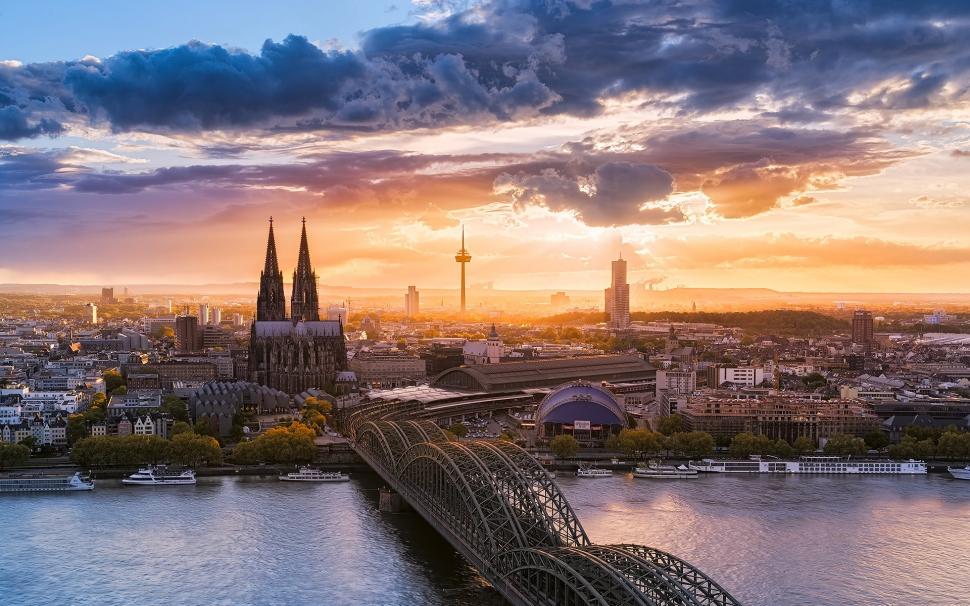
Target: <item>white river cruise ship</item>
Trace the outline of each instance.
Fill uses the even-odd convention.
[[[852,459],[834,456],[806,456],[796,460],[785,460],[773,458],[752,457],[748,460],[724,460],[704,459],[699,462],[690,461],[689,467],[700,472],[732,473],[822,474],[847,474],[851,475],[868,474],[905,475],[927,474],[927,464],[923,461],[911,460],[903,461]]]
[[[0,493],[54,492],[90,491],[94,489],[94,482],[77,472],[72,474],[58,475],[46,475],[24,474],[0,477]]]

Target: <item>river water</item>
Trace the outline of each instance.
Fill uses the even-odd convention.
[[[378,477],[359,472],[349,484],[287,484],[267,478],[201,478],[197,487],[122,487],[118,481],[102,480],[91,494],[0,495],[0,604],[7,605],[319,605],[501,604],[474,571],[415,514],[382,514],[376,511]],[[701,567],[747,606],[830,605],[970,606],[970,484],[941,477],[749,477],[708,475],[692,481],[650,481],[621,476],[602,479],[559,478],[558,482],[593,540],[599,543],[635,542],[667,550]]]

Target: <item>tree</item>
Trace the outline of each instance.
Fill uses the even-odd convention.
[[[660,420],[658,427],[658,431],[666,436],[670,436],[676,433],[684,430],[684,424],[682,416],[678,414],[672,414]]]
[[[105,385],[106,391],[113,392],[126,384],[117,367],[103,371],[102,375]]]
[[[843,434],[839,434],[831,437],[827,442],[824,448],[824,452],[829,455],[846,456],[857,456],[864,455],[867,450],[866,442],[861,438]]]
[[[186,402],[177,396],[173,395],[166,395],[163,400],[160,411],[171,415],[175,421],[186,422],[189,420],[188,411]]]
[[[959,433],[954,430],[947,430],[941,436],[938,441],[937,452],[939,456],[957,459],[965,459],[970,458],[970,432]]]
[[[802,378],[802,383],[808,388],[813,390],[827,386],[828,382],[824,376],[817,372],[813,372]]]
[[[216,424],[210,422],[206,419],[201,419],[194,424],[193,429],[196,434],[212,437],[218,437],[218,428]]]
[[[782,439],[778,439],[773,444],[773,454],[779,458],[788,459],[794,456],[796,450],[788,442]]]
[[[446,430],[453,434],[460,439],[466,437],[469,432],[468,428],[465,424],[461,423],[456,423],[452,425]]]
[[[176,421],[173,425],[170,434],[173,438],[178,435],[182,433],[189,433],[193,432],[192,426],[188,423],[184,421]]]
[[[715,445],[714,438],[708,433],[700,431],[693,431],[689,432],[678,432],[669,437],[667,441],[667,445],[670,450],[681,454],[690,458],[701,458],[713,454]]]
[[[33,451],[37,449],[38,445],[38,441],[35,435],[29,435],[19,441],[19,444],[24,446],[30,450],[28,451]]]
[[[612,436],[607,441],[607,447],[615,450],[619,450],[628,456],[659,451],[663,448],[663,436],[658,433],[643,429],[622,429],[618,436]]]
[[[84,414],[77,413],[69,415],[66,431],[68,444],[73,444],[87,435],[87,421]]]
[[[874,450],[880,450],[887,447],[889,444],[889,439],[883,431],[879,430],[873,430],[864,434],[863,438],[868,448]]]
[[[0,443],[0,470],[10,466],[22,465],[28,458],[30,454],[30,449],[22,444]]]
[[[236,463],[249,464],[260,462],[275,463],[298,463],[311,461],[316,454],[316,447],[314,441],[315,434],[314,430],[299,422],[293,422],[286,426],[273,427],[250,441],[239,443],[233,450],[233,459]]]
[[[799,436],[792,444],[795,453],[799,455],[803,455],[816,451],[816,445],[813,439],[807,436]]]
[[[916,448],[917,440],[913,437],[908,435],[903,437],[899,443],[892,445],[888,448],[889,456],[893,459],[911,459],[916,457]]]
[[[579,442],[572,435],[566,434],[561,434],[551,439],[549,443],[549,447],[556,456],[561,459],[570,458],[576,455],[579,449]]]
[[[766,436],[760,434],[756,435],[749,432],[744,432],[738,434],[733,438],[729,447],[729,451],[732,456],[739,458],[747,458],[753,455],[759,455],[763,456],[775,454],[776,444]]]
[[[172,437],[170,451],[170,457],[174,462],[191,467],[197,467],[204,464],[213,465],[218,465],[222,463],[222,451],[217,440],[211,437],[198,435],[190,432],[183,432]]]

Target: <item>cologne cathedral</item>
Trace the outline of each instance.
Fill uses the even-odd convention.
[[[255,319],[252,324],[249,357],[249,380],[294,395],[311,388],[323,389],[332,393],[337,372],[348,369],[343,327],[340,321],[320,321],[316,277],[310,262],[305,218],[303,224],[298,261],[294,273],[289,317],[287,317],[282,274],[278,262],[272,220],[271,218],[264,269],[261,274]]]

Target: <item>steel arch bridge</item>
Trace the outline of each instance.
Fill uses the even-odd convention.
[[[638,545],[592,545],[577,517],[546,470],[527,451],[505,441],[453,441],[433,422],[407,419],[412,410],[382,405],[355,411],[343,420],[344,432],[351,438],[355,451],[428,522],[477,568],[511,604],[522,605],[740,606],[739,602],[697,568],[664,551]]]

